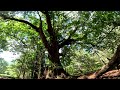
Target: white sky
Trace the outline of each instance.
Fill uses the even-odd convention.
[[[0,53],[0,58],[4,58],[4,60],[5,60],[9,63],[11,63],[11,61],[17,58],[19,58],[19,55],[13,55],[13,53],[8,51],[2,51],[4,52]]]

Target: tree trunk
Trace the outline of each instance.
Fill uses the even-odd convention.
[[[41,63],[41,71],[40,76],[42,77],[44,75],[45,67],[46,69],[45,64],[45,60],[42,60]]]
[[[32,78],[34,79],[38,79],[39,75],[39,68],[40,64],[39,66],[37,59],[34,63],[33,73]]]
[[[23,79],[25,79],[25,71],[23,71]]]
[[[98,78],[103,74],[110,70],[114,69],[116,66],[117,68],[120,63],[120,44],[117,48],[116,52],[107,65],[106,65],[99,71],[98,72],[97,74],[96,72],[96,78]]]
[[[38,79],[38,70],[36,68],[33,74],[33,79]]]
[[[49,54],[49,58],[56,67],[53,71],[55,76],[57,75],[61,75],[61,73],[63,73],[67,76],[69,76],[69,74],[64,70],[62,65],[61,64],[59,56],[59,52],[58,47],[54,47],[55,44],[53,44],[53,47],[55,48],[52,48],[50,53]]]
[[[31,75],[31,78],[34,79],[38,79],[38,75],[37,72],[38,74],[37,62],[38,61],[34,61],[33,64]]]
[[[33,78],[34,74],[34,61],[33,64],[31,68],[31,78]]]
[[[34,63],[33,69],[32,76],[33,79],[37,79],[40,78],[41,74],[40,76],[41,73],[41,70],[42,66],[41,68],[42,60],[43,58],[41,57],[43,57],[40,51],[36,51],[36,57]]]

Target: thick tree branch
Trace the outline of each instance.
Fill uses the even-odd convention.
[[[78,41],[85,39],[83,38],[86,37],[87,34],[85,34],[82,38],[70,39],[71,38],[65,39],[64,39],[62,43],[59,44],[59,49],[65,46],[65,45],[69,45],[77,42]],[[88,43],[91,44],[93,47],[92,43]]]
[[[41,17],[39,14],[38,12],[38,14],[40,19],[40,23],[38,31],[43,42],[45,47],[48,51],[49,53],[50,51],[50,47],[48,42],[43,32],[42,26],[42,22]]]
[[[58,49],[58,44],[56,35],[54,31],[51,23],[51,19],[48,11],[41,11],[44,15],[45,13],[46,19],[46,20],[48,28],[47,30],[50,36],[50,47],[51,49],[54,48],[54,50],[51,50],[51,53],[56,52],[56,54],[59,50]]]
[[[59,45],[59,49],[65,46],[66,45],[68,45],[75,42],[76,41],[78,40],[76,39],[71,39],[72,35],[75,34],[76,30],[77,32],[78,27],[78,25],[75,29],[74,31],[73,29],[73,33],[72,31],[67,39],[62,39],[64,40],[60,41],[61,43]]]
[[[77,40],[73,39],[68,39],[64,40],[59,46],[59,49],[65,46],[66,45],[70,45],[70,44],[75,42]]]
[[[80,38],[76,39],[70,39],[73,34],[77,31],[78,27],[76,27],[76,29],[69,35],[68,39],[62,39],[64,40],[60,41],[59,48],[61,48],[66,45],[68,45],[72,43],[74,43]],[[107,34],[104,38],[103,36],[102,39],[95,45],[91,43],[87,43],[90,44],[91,44],[93,48],[94,47],[98,47],[97,44],[101,43],[105,38],[106,37],[113,31],[115,27],[113,27]],[[81,40],[88,35],[86,33],[81,39],[80,37]]]
[[[42,40],[47,50],[48,48],[49,50],[49,45],[43,32],[42,28],[42,24],[41,17],[40,18],[40,24],[39,28],[35,26],[29,22],[27,21],[14,18],[8,17],[4,15],[0,15],[4,18],[2,19],[7,19],[16,21],[24,23],[29,25],[39,33]]]
[[[111,59],[108,63],[109,64],[107,64],[103,67],[101,69],[96,75],[96,78],[98,78],[103,74],[108,71],[112,69],[120,64],[120,59],[119,61],[120,55],[120,46],[119,44],[115,53]]]
[[[45,14],[46,18],[46,20],[48,27],[48,32],[50,36],[55,37],[55,36],[52,26],[50,17],[48,11],[43,11],[45,12],[42,11],[43,14]]]
[[[33,29],[38,30],[38,28],[29,22],[24,20],[17,19],[12,17],[8,17],[4,15],[0,15],[4,18],[2,19],[7,19],[16,21],[21,22],[27,24],[33,28]]]

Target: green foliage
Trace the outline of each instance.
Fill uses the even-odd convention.
[[[19,76],[19,72],[16,67],[17,66],[13,64],[9,66],[8,66],[6,71],[5,72],[6,74],[12,77],[18,78]]]
[[[65,47],[60,48],[62,56],[60,56],[60,59],[62,64],[67,71],[72,75],[77,75],[95,71],[101,68],[104,64],[108,62],[107,58],[111,58],[111,57],[114,53],[118,44],[120,44],[120,32],[119,34],[120,27],[119,29],[120,12],[118,11],[50,11],[49,13],[50,15],[53,28],[57,37],[57,40],[59,44],[66,39],[70,38],[75,40],[75,42],[69,44],[64,46]],[[19,77],[23,72],[27,73],[26,77],[29,76],[30,78],[31,71],[32,73],[34,61],[38,60],[39,62],[39,58],[42,62],[42,60],[46,61],[46,64],[51,67],[52,65],[47,56],[48,56],[45,52],[46,50],[44,46],[38,33],[32,28],[30,26],[20,22],[9,20],[4,20],[0,18],[1,22],[0,23],[0,31],[1,35],[0,46],[1,51],[4,50],[9,50],[9,51],[21,53],[21,57],[20,58],[16,60],[14,64],[8,67],[7,72],[11,75],[15,77]],[[1,10],[0,15],[3,14],[20,19],[22,19],[28,21],[34,25],[38,27],[40,22],[38,13],[37,11],[24,11],[6,12],[2,12]],[[49,35],[47,31],[48,28],[46,23],[46,19],[45,15],[40,12],[39,13],[40,14],[42,21],[42,25],[43,31],[49,43],[50,41]]]
[[[8,64],[3,58],[0,58],[0,74],[4,74],[7,68]]]
[[[99,69],[100,69],[103,64],[99,61],[99,57],[98,57],[95,55],[93,55],[89,53],[84,50],[78,50],[80,51],[77,50],[73,53],[75,54],[70,57],[71,61],[69,65],[69,66],[66,67],[66,70],[72,75],[78,75],[85,74],[91,72],[93,72]]]

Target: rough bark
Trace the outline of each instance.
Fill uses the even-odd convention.
[[[114,69],[116,66],[117,68],[120,63],[120,44],[117,48],[117,49],[114,55],[111,59],[108,64],[103,67],[96,75],[96,78],[98,78],[103,74],[110,70]]]

